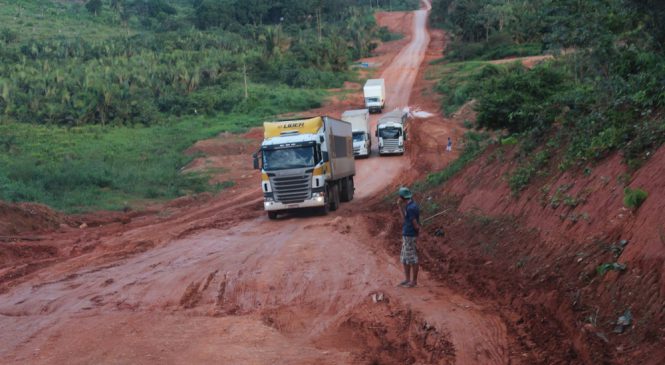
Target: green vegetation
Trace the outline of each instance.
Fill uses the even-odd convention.
[[[452,36],[446,52],[446,57],[451,60],[487,60],[511,57],[535,55],[542,53],[545,42],[543,31],[547,25],[547,8],[545,4],[553,1],[543,0],[518,2],[503,0],[482,1],[478,0],[442,0],[433,2],[433,21],[448,29]]]
[[[208,176],[181,172],[182,167],[189,163],[194,156],[186,156],[182,152],[198,140],[212,137],[223,131],[240,132],[263,122],[265,109],[275,113],[309,108],[318,106],[322,93],[303,90],[293,90],[283,87],[275,90],[261,90],[264,103],[258,106],[256,113],[226,114],[182,118],[154,126],[137,125],[128,127],[91,125],[67,128],[19,123],[0,124],[0,199],[7,201],[37,201],[71,212],[77,212],[92,209],[120,209],[133,200],[173,198],[184,194],[228,187],[233,182],[225,182],[218,186],[208,186]]]
[[[222,131],[239,132],[281,113],[318,107],[325,94],[322,89],[341,86],[344,80],[355,77],[348,71],[351,60],[368,55],[375,46],[374,38],[395,36],[376,26],[369,4],[358,0],[286,0],[278,2],[263,0],[109,0],[78,2],[0,0],[0,196],[1,200],[42,202],[67,211],[82,211],[99,208],[120,208],[129,200],[170,198],[186,193],[229,187],[230,181],[216,187],[207,185],[207,176],[180,173],[189,160],[182,152],[196,140],[213,136]],[[396,6],[412,5],[413,1],[395,1]]]
[[[426,184],[429,186],[434,186],[439,185],[447,181],[460,171],[483,152],[487,145],[488,135],[483,133],[467,132],[465,134],[463,143],[464,149],[458,158],[440,171],[431,173],[426,177]],[[422,189],[422,186],[418,188]]]
[[[640,207],[645,200],[649,197],[647,192],[639,188],[633,189],[626,187],[624,190],[624,199],[623,201],[625,206],[632,209],[636,209]]]
[[[603,276],[608,272],[611,271],[615,271],[622,272],[626,270],[626,265],[615,262],[611,263],[604,263],[599,265],[596,269],[598,275],[602,277]]]
[[[526,163],[517,168],[509,178],[509,185],[513,194],[517,195],[522,190],[523,190],[548,162],[550,157],[550,151],[544,150],[537,153]]]
[[[389,32],[391,31],[388,28],[384,26],[385,27],[380,27],[377,34],[378,38],[383,42],[387,42],[401,39],[403,38],[403,34]]]
[[[433,18],[453,35],[447,53],[447,61],[466,60],[441,65],[441,80],[436,88],[444,95],[443,106],[447,114],[470,99],[477,99],[477,127],[506,131],[519,140],[519,166],[509,178],[513,193],[522,190],[539,171],[544,173],[550,161],[558,161],[558,169],[581,168],[589,169],[593,164],[615,151],[620,151],[631,168],[637,168],[665,141],[665,24],[661,21],[665,16],[665,3],[652,0],[619,0],[565,1],[543,0],[520,2],[504,0],[441,0],[433,4]],[[558,55],[555,60],[543,62],[530,69],[516,63],[508,66],[481,66],[483,59],[533,53],[537,50]]]
[[[476,97],[480,89],[480,85],[488,73],[494,72],[497,66],[490,65],[486,62],[480,62],[475,61],[471,62],[448,63],[438,67],[435,73],[428,77],[439,79],[436,85],[436,90],[443,95],[442,106],[446,115],[450,115],[456,111],[468,101]]]
[[[479,93],[479,100],[477,122],[478,126],[493,129],[506,129],[512,133],[518,133],[536,129],[545,129],[549,127],[560,112],[554,96],[566,90],[565,75],[559,70],[548,64],[538,66],[532,70],[528,70],[518,62],[507,67],[486,69]]]

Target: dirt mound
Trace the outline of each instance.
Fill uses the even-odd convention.
[[[0,236],[14,236],[28,232],[32,233],[41,232],[57,229],[60,225],[70,223],[63,214],[57,212],[41,204],[27,203],[11,204],[0,201]]]
[[[355,349],[354,354],[355,362],[362,364],[410,364],[414,363],[437,364],[455,364],[455,349],[447,333],[443,333],[425,320],[422,316],[398,303],[393,303],[380,292],[374,294],[363,303],[357,307],[336,326],[318,340],[317,344],[325,347],[338,348],[342,350]]]

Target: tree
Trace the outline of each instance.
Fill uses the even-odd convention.
[[[97,16],[100,11],[102,10],[103,4],[101,0],[89,0],[86,4],[85,6],[88,11],[96,16]]]

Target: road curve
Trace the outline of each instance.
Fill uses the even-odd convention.
[[[388,67],[382,72],[381,76],[385,81],[387,94],[385,111],[390,111],[398,108],[402,109],[408,106],[412,90],[420,67],[423,61],[430,39],[429,33],[426,26],[428,13],[431,8],[429,2],[423,0],[424,9],[414,12],[412,29],[410,42],[396,56]],[[356,178],[357,191],[356,196],[362,198],[371,196],[382,190],[386,185],[392,182],[397,178],[400,184],[399,178],[402,172],[408,169],[410,163],[406,157],[388,156],[378,158],[378,141],[374,135],[372,143],[374,157],[366,160],[357,160],[358,172]],[[372,115],[370,122],[370,128],[373,132],[381,115]]]

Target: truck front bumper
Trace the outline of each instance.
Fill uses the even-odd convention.
[[[354,156],[361,157],[365,157],[369,155],[369,150],[365,148],[361,148],[357,149],[354,148]]]
[[[395,148],[391,149],[381,148],[379,150],[379,154],[400,154],[405,152],[404,148],[403,147],[401,148]]]
[[[284,210],[306,208],[323,207],[325,204],[325,200],[323,196],[316,196],[318,197],[313,197],[302,202],[296,203],[285,204],[280,202],[264,200],[264,209],[267,211],[280,211]]]

